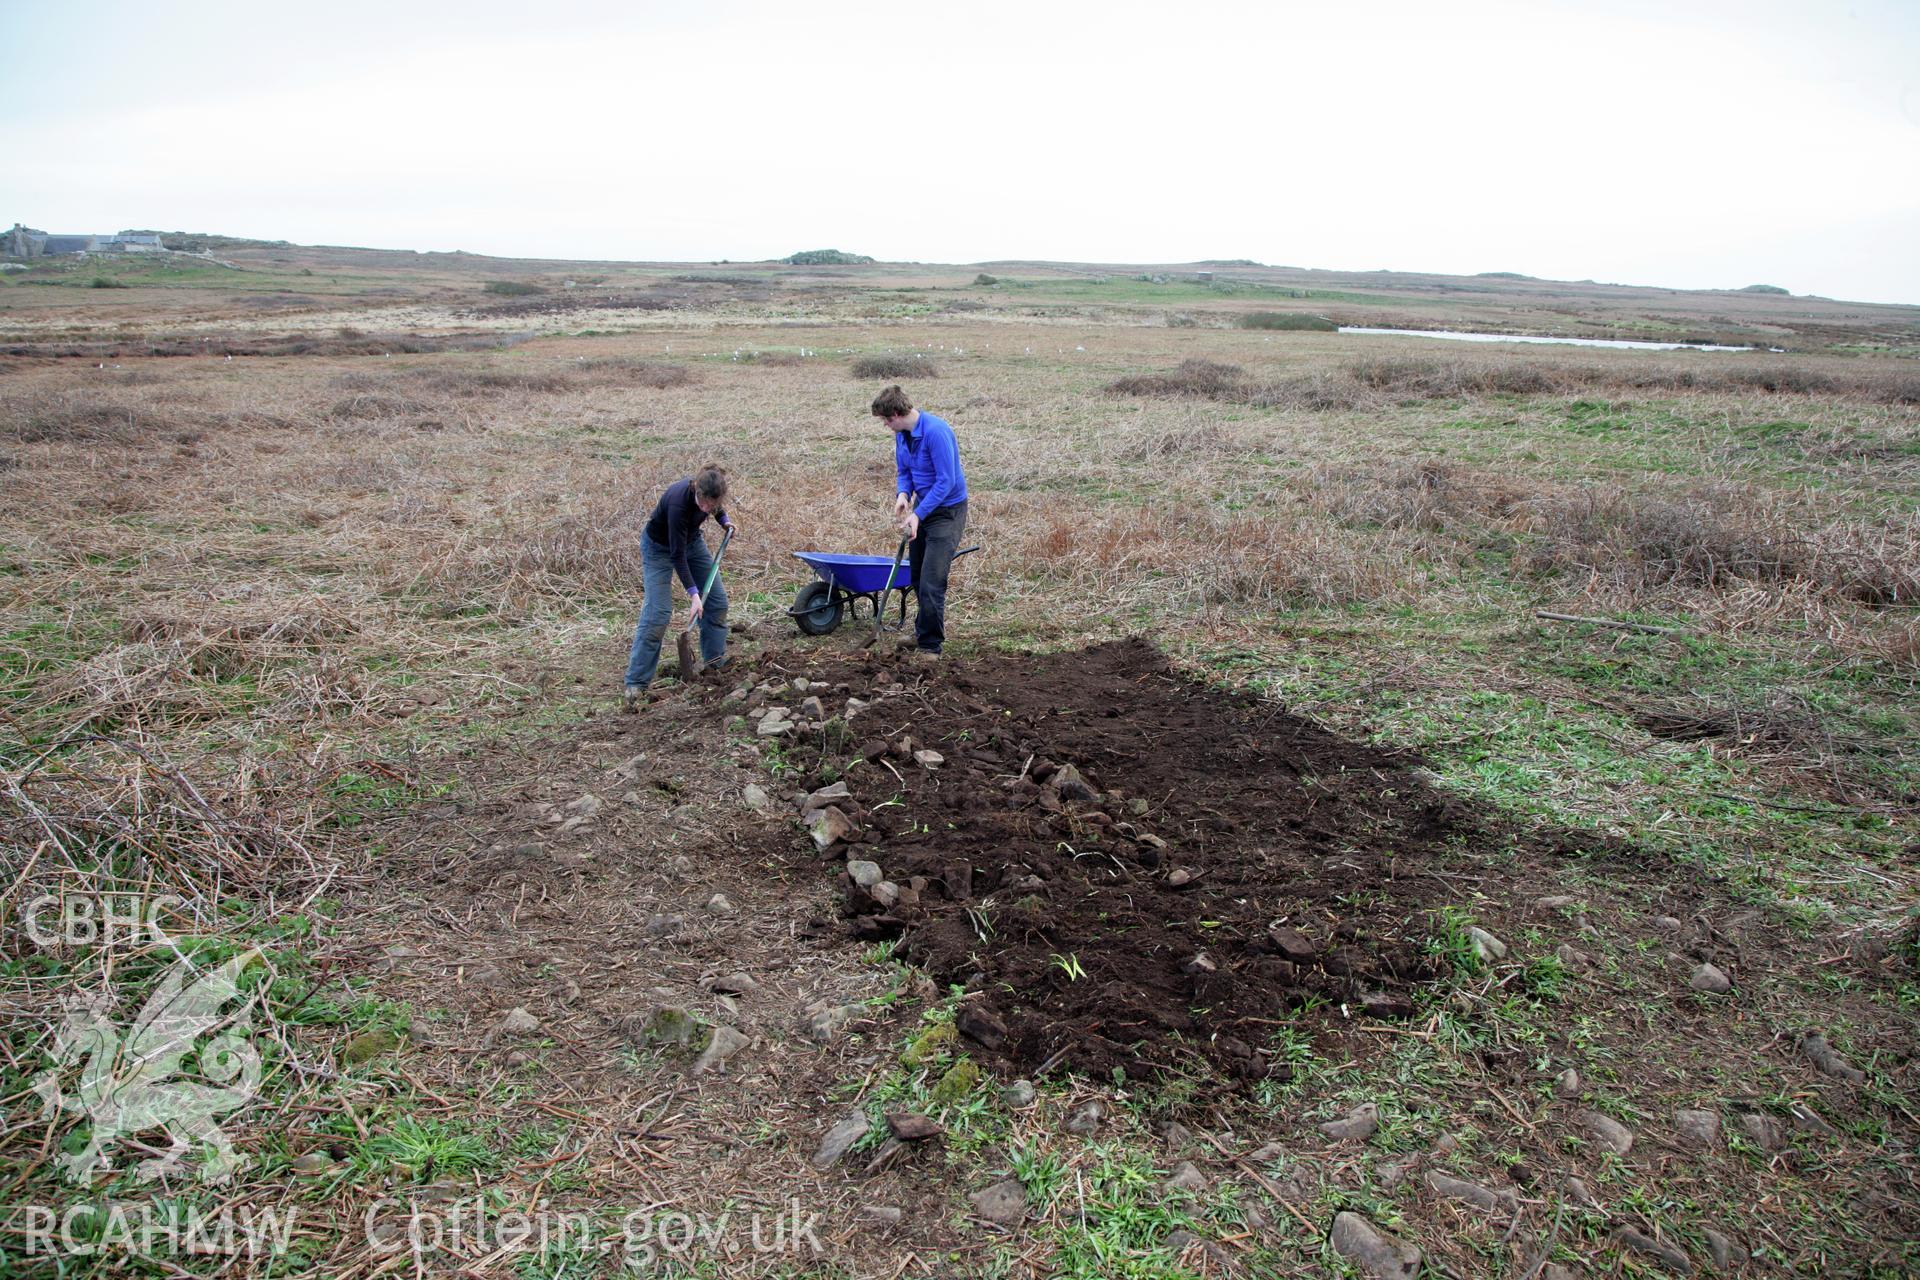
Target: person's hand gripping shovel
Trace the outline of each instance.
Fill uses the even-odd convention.
[[[696,612],[676,640],[681,680],[690,681],[699,677],[706,665],[705,660],[699,656],[695,641],[695,632],[701,617]],[[724,536],[702,589],[701,597],[702,605],[709,596],[717,577],[721,562],[734,532],[730,527]]]

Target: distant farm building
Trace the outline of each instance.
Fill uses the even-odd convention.
[[[27,259],[89,253],[162,252],[163,248],[159,234],[155,232],[125,231],[109,235],[79,234],[50,234],[17,224],[0,239],[0,253],[7,257]]]

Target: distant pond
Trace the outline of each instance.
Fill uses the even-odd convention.
[[[1547,344],[1646,350],[1673,350],[1743,352],[1757,350],[1753,347],[1705,344],[1519,335],[1341,326],[1339,333],[1418,337],[1476,342]]]

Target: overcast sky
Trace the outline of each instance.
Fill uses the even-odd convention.
[[[751,260],[829,246],[886,258],[960,263],[1012,257],[1149,263],[1235,257],[1313,268],[1484,272],[1696,288],[1768,283],[1839,298],[1920,303],[1920,2],[1797,3],[1256,3],[749,3],[173,4],[0,2],[1,225],[16,219],[49,231],[200,230],[317,243],[577,258]]]

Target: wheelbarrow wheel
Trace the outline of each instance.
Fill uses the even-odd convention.
[[[826,635],[839,627],[843,616],[843,604],[835,598],[831,584],[816,581],[803,587],[796,598],[793,615],[800,630],[807,635]]]

